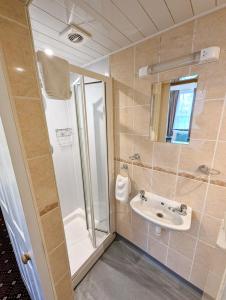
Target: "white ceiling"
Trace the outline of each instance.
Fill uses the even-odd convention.
[[[158,32],[171,27],[177,24],[222,5],[226,4],[226,0],[33,0],[30,6],[30,14],[34,40],[36,49],[40,49],[51,48],[55,54],[66,59],[71,63],[77,65],[84,65],[89,63],[122,48],[139,41]],[[67,23],[73,23],[80,26],[91,34],[92,38],[82,45],[75,45],[58,35],[67,27]]]

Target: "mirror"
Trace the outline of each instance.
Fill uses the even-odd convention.
[[[151,114],[150,135],[152,141],[175,143],[188,144],[190,140],[192,119],[198,80],[198,75],[197,74],[190,76],[185,76],[166,82],[154,83],[152,86]]]

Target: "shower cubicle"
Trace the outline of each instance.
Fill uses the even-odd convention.
[[[45,95],[45,106],[46,118],[50,141],[52,149],[52,154],[65,232],[72,278],[75,286],[92,265],[97,260],[104,250],[113,239],[114,228],[110,217],[112,209],[113,155],[112,110],[112,87],[111,78],[71,65],[70,68],[71,89],[72,93],[71,99],[64,101],[60,100],[50,99]]]

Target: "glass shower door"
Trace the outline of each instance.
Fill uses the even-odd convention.
[[[91,176],[90,161],[89,146],[88,135],[87,116],[85,100],[84,83],[84,77],[80,76],[76,81],[74,88],[75,88],[75,101],[77,118],[78,126],[78,130],[80,149],[81,160],[82,170],[83,183],[84,197],[86,218],[87,230],[88,230],[93,247],[96,248],[95,224],[94,216],[93,201],[93,197]]]

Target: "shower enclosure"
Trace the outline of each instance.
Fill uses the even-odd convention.
[[[112,132],[111,101],[111,79],[96,73],[71,65],[71,85],[72,95],[71,99],[65,101],[54,99],[49,99],[45,94],[45,108],[47,124],[52,151],[53,160],[62,213],[70,265],[72,278],[75,286],[92,265],[99,257],[114,237],[112,233],[114,230],[110,224],[111,196],[111,188],[113,177],[113,158],[111,145],[113,138]]]

